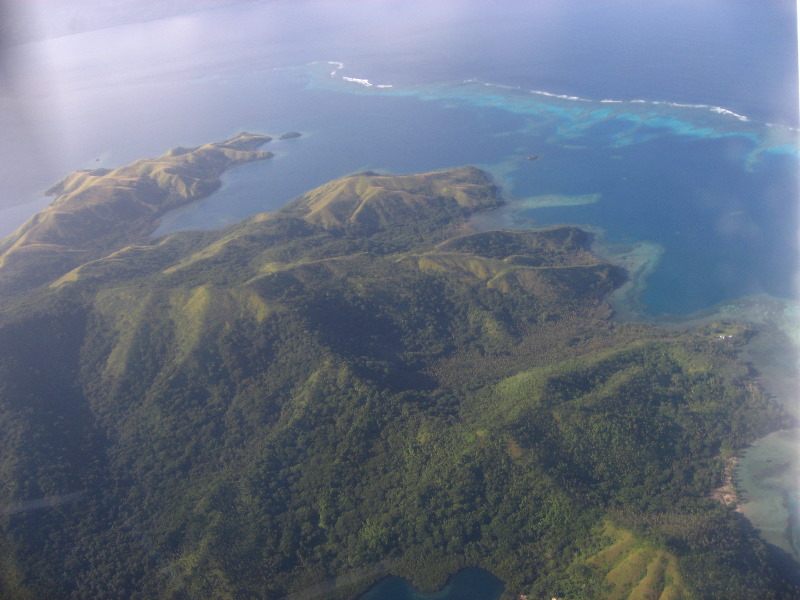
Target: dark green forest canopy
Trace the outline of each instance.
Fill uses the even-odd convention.
[[[532,231],[473,231],[468,216],[503,204],[502,195],[486,174],[472,166],[418,175],[357,174],[326,184],[273,213],[258,215],[224,230],[147,237],[168,208],[211,192],[225,167],[268,156],[255,149],[266,139],[254,135],[196,149],[181,149],[112,172],[73,174],[55,190],[57,200],[0,246],[0,598],[352,598],[389,572],[406,577],[421,589],[434,589],[463,566],[484,567],[504,580],[508,597],[524,593],[531,598],[795,598],[773,561],[775,557],[734,509],[715,498],[736,453],[753,440],[788,423],[788,417],[765,395],[737,354],[752,332],[746,325],[725,322],[687,331],[613,321],[604,299],[627,275],[590,252],[590,236],[574,226]]]

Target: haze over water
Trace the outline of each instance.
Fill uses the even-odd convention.
[[[330,179],[368,168],[406,174],[474,163],[490,171],[510,196],[509,207],[490,216],[481,226],[536,227],[565,222],[588,226],[611,251],[629,257],[645,274],[626,307],[647,316],[687,314],[754,295],[767,299],[756,308],[772,328],[797,322],[798,227],[797,60],[794,2],[580,1],[503,2],[502,7],[460,0],[441,2],[331,2],[251,3],[52,38],[16,47],[8,56],[16,61],[10,90],[0,105],[9,134],[0,141],[6,195],[0,199],[0,236],[8,233],[45,204],[40,193],[73,169],[116,166],[178,146],[224,139],[241,130],[272,134],[301,130],[303,138],[270,143],[276,158],[229,172],[219,193],[166,219],[159,234],[180,229],[217,227],[278,206]],[[785,467],[746,513],[770,540],[798,556],[786,528],[790,510],[797,511],[797,436],[793,433],[758,446],[739,470],[745,488],[764,487],[764,462],[778,460]],[[751,306],[726,309],[733,317],[752,316]]]

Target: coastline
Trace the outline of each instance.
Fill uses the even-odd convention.
[[[603,229],[584,224],[573,224],[593,234],[592,252],[602,259],[625,269],[629,278],[623,285],[608,296],[607,300],[613,311],[613,320],[621,322],[647,322],[661,327],[682,329],[710,324],[719,320],[736,321],[752,325],[757,333],[741,349],[740,359],[753,368],[758,384],[796,420],[800,420],[800,302],[775,298],[767,295],[745,296],[685,315],[673,314],[647,315],[640,298],[647,285],[647,278],[657,267],[664,250],[660,245],[646,241],[627,244],[608,244]],[[795,563],[800,564],[800,438],[800,425],[790,429],[777,430],[754,442],[745,450],[725,460],[723,486],[709,491],[709,497],[739,512],[757,529],[764,540],[787,553]],[[482,230],[494,227],[537,229],[535,221],[522,215],[521,209],[505,205],[491,217],[482,215],[471,224]],[[525,200],[509,196],[509,205]]]
[[[684,328],[705,325],[722,320],[736,321],[752,325],[757,333],[741,348],[740,359],[754,369],[757,383],[799,423],[800,420],[800,303],[761,295],[744,297],[686,315],[645,315],[639,297],[646,284],[647,277],[657,265],[660,253],[656,245],[643,242],[627,246],[605,246],[602,237],[597,236],[593,249],[598,255],[628,271],[630,280],[608,298],[617,321],[644,321],[663,327]],[[723,485],[709,492],[711,498],[728,506],[744,516],[757,529],[764,540],[789,554],[794,561],[800,564],[800,425],[792,428],[777,430],[754,442],[742,452],[726,460]]]
[[[643,312],[645,307],[640,298],[647,285],[647,278],[657,267],[665,249],[658,244],[647,241],[641,241],[630,244],[607,244],[603,230],[585,225],[578,226],[588,231],[594,236],[591,251],[603,260],[620,267],[624,269],[628,275],[628,280],[608,296],[607,301],[611,306],[614,312],[614,320],[621,321],[645,321],[649,320]]]
[[[723,485],[713,490],[710,496],[712,499],[724,505],[733,507],[737,512],[741,513],[742,509],[738,492],[735,481],[735,474],[739,461],[738,456],[732,456],[726,460],[724,471]]]

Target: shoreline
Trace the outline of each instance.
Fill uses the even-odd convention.
[[[736,321],[752,325],[757,333],[740,350],[740,360],[754,369],[756,382],[800,424],[800,301],[773,298],[766,295],[748,296],[725,302],[685,315],[664,314],[653,316],[644,314],[639,295],[646,285],[647,277],[657,265],[660,254],[654,244],[643,242],[624,247],[604,244],[601,231],[591,249],[599,256],[627,270],[631,279],[609,296],[608,301],[614,311],[614,320],[644,322],[667,328],[685,328],[699,326],[722,320]],[[759,532],[762,539],[786,552],[800,564],[800,425],[790,428],[773,431],[726,460],[723,485],[710,491],[709,497],[733,509],[744,516]]]
[[[741,501],[736,487],[735,474],[739,461],[738,456],[732,456],[725,461],[723,485],[713,490],[710,495],[712,499],[726,506],[733,507],[736,512],[742,513]]]
[[[649,275],[656,269],[664,250],[660,245],[646,241],[624,244],[608,243],[603,229],[585,224],[571,223],[593,235],[591,251],[601,259],[626,270],[629,279],[606,299],[613,311],[612,320],[619,322],[643,322],[662,327],[682,329],[710,324],[719,320],[736,321],[752,325],[758,332],[740,349],[740,360],[754,369],[756,382],[800,424],[800,302],[763,295],[745,296],[687,314],[669,314],[647,315],[640,299]],[[764,436],[726,461],[723,485],[708,492],[710,497],[732,507],[753,525],[765,541],[787,552],[796,561],[800,563],[800,463],[800,426],[790,429],[781,429]],[[470,221],[478,230],[497,228],[520,229],[537,229],[535,220],[520,216],[519,203],[526,200],[507,195],[509,204],[492,215],[483,215]],[[501,177],[499,183],[507,189],[506,182]]]

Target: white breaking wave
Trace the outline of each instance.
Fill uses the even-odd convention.
[[[741,121],[749,121],[749,118],[745,116],[721,107],[710,107],[711,110],[720,114],[728,115],[733,116]]]
[[[342,80],[348,82],[357,83],[366,87],[387,88],[394,87],[390,84],[375,84],[371,83],[368,79],[356,78],[352,77],[342,76]]]
[[[467,80],[463,83],[479,83],[482,85],[489,87],[495,87],[503,89],[514,90],[519,90],[522,88],[519,86],[512,86],[503,84],[482,82],[474,78],[474,79]]]
[[[374,85],[367,79],[363,79],[351,77],[342,76],[342,80],[350,82],[357,83],[363,85],[367,87],[371,87]]]
[[[592,100],[575,96],[560,94],[539,90],[532,90],[529,93],[548,97],[552,97],[562,99],[574,101],[588,102],[592,102]]]
[[[683,103],[664,101],[656,101],[635,100],[631,102],[648,102],[654,105],[663,105],[681,108],[689,108],[709,110],[718,114],[732,116],[743,122],[748,122],[751,120],[746,116],[742,115],[728,109],[722,107],[704,104]]]
[[[368,79],[344,76],[339,77],[344,81],[354,83],[367,87],[384,88],[389,88],[394,87],[390,84],[373,84]],[[335,68],[330,73],[331,78],[339,76],[339,71],[343,71],[345,64],[339,61],[327,61],[329,65],[333,65]]]
[[[471,78],[462,81],[465,84],[475,83],[487,87],[509,90],[522,90],[521,86],[515,86],[504,84],[480,81],[478,78]],[[592,100],[576,96],[572,96],[554,93],[541,90],[530,90],[527,93],[574,101],[591,102]]]
[[[630,100],[608,99],[601,99],[598,103],[611,104],[647,104],[659,106],[669,106],[679,108],[686,108],[708,110],[720,115],[733,117],[742,122],[750,122],[748,117],[723,107],[704,104],[683,103],[658,100],[634,99]],[[582,102],[596,102],[595,100],[566,94],[559,94],[543,90],[531,90],[527,93],[536,95],[564,100]],[[462,81],[463,84],[479,84],[485,86],[508,90],[521,90],[522,87],[481,81],[477,78],[470,78]],[[389,84],[373,84],[369,79],[344,76],[340,76],[343,81],[359,84],[365,87],[386,88],[394,87]],[[337,61],[327,61],[336,68],[329,75],[335,78],[344,68],[344,63]]]
[[[679,108],[690,108],[708,110],[718,114],[733,117],[743,122],[748,122],[751,120],[746,116],[722,107],[704,104],[695,104],[655,100],[635,99],[627,101],[616,99],[602,99],[598,102],[608,104],[622,104],[626,103],[635,104],[645,104],[676,107]],[[530,90],[529,93],[537,95],[565,100],[584,102],[595,102],[594,100],[577,96],[555,93],[542,90]],[[517,87],[501,84],[483,82],[474,77],[463,81],[463,83],[477,83],[486,86],[495,87],[503,89],[521,89]]]
[[[343,69],[345,65],[341,62],[337,61],[328,61],[328,64],[335,66],[334,70],[330,73],[330,77],[335,77],[338,71]]]

